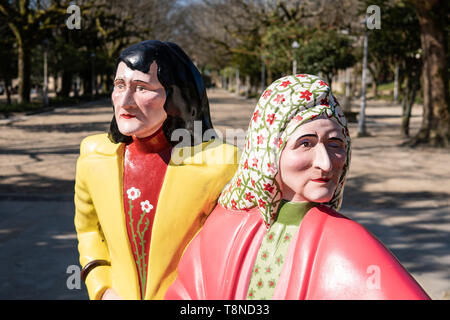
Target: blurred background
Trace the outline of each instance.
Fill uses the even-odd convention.
[[[72,97],[81,99],[110,93],[116,58],[121,51],[130,44],[146,39],[168,40],[178,43],[192,58],[204,75],[206,85],[221,87],[248,97],[257,97],[266,85],[283,75],[298,72],[319,74],[332,86],[335,93],[345,95],[344,105],[349,106],[349,100],[362,95],[362,72],[365,51],[367,59],[366,72],[367,96],[401,101],[403,109],[403,133],[408,137],[412,103],[424,102],[424,109],[429,116],[424,118],[424,126],[412,143],[430,143],[434,145],[449,145],[448,82],[449,55],[448,50],[449,13],[447,1],[391,0],[321,0],[315,1],[251,0],[181,0],[59,1],[1,0],[0,5],[1,63],[0,72],[1,111],[5,114],[16,111],[24,111],[50,104],[60,104]],[[364,52],[364,36],[370,39]]]
[[[107,131],[112,116],[111,95],[117,56],[130,44],[149,39],[173,41],[182,47],[202,73],[208,91],[214,127],[220,130],[230,128],[246,130],[253,109],[264,88],[279,77],[294,73],[318,74],[330,84],[350,122],[350,131],[353,141],[352,165],[345,191],[342,213],[363,224],[386,244],[434,299],[450,299],[450,123],[449,88],[450,46],[449,3],[444,0],[319,0],[315,1],[283,0],[102,0],[64,1],[0,0],[0,262],[0,299],[87,299],[86,291],[72,275],[76,276],[78,261],[77,243],[73,223],[73,186],[80,141],[88,135]],[[238,145],[243,142],[245,133],[236,139]]]

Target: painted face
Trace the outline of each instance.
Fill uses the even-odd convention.
[[[279,167],[280,173],[277,180],[281,181],[281,187],[284,199],[297,202],[305,201],[323,203],[331,200],[336,189],[346,161],[346,146],[345,139],[342,134],[342,130],[336,122],[329,119],[317,119],[299,126],[288,140],[284,149],[281,153]]]
[[[130,69],[124,62],[120,62],[117,69],[112,96],[112,100],[114,105],[115,116],[119,130],[124,135],[131,136],[133,135],[139,138],[143,138],[151,135],[159,129],[167,117],[164,107],[166,97],[165,90],[157,78],[157,63],[153,62],[148,73]]]

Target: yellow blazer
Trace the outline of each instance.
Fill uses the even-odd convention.
[[[89,273],[86,279],[86,285],[91,299],[99,299],[107,288],[112,288],[124,299],[139,299],[140,295],[138,276],[127,232],[123,200],[123,167],[124,143],[112,144],[105,133],[85,138],[81,143],[80,156],[77,162],[75,192],[75,226],[79,243],[80,264],[84,266],[91,261],[101,259],[109,261],[111,266],[98,266]],[[159,197],[152,232],[149,252],[145,299],[163,299],[165,292],[176,277],[176,269],[180,258],[189,242],[201,228],[206,218],[215,206],[219,195],[226,183],[231,179],[237,168],[239,154],[236,147],[214,140],[194,147],[174,148]]]

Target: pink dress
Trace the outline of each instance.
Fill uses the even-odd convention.
[[[272,299],[293,300],[301,299],[322,300],[355,299],[359,300],[382,299],[388,300],[403,299],[407,300],[420,299],[429,299],[428,295],[383,244],[362,226],[325,206],[320,205],[308,211],[290,244],[281,273]],[[250,277],[257,253],[266,229],[262,218],[256,208],[249,211],[231,211],[217,205],[200,232],[187,248],[178,267],[178,276],[165,295],[165,299],[207,299],[242,300],[246,299]]]

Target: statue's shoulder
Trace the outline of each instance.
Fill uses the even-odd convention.
[[[233,145],[226,143],[222,142],[219,140],[210,144],[206,144],[204,150],[206,157],[205,156],[207,163],[216,164],[228,164],[237,165],[239,161],[240,155],[241,154],[240,149]]]
[[[225,143],[219,140],[214,140],[194,146],[184,147],[180,148],[176,147],[172,150],[171,164],[193,165],[212,166],[237,167],[241,153],[239,148],[233,145]]]
[[[80,145],[80,155],[83,156],[98,154],[107,155],[114,155],[117,151],[117,149],[123,144],[119,143],[115,144],[116,143],[111,142],[106,133],[98,134],[89,136],[83,139]]]

